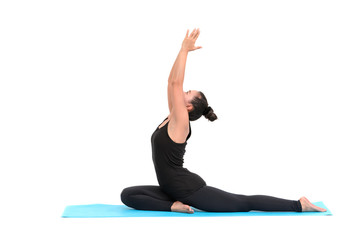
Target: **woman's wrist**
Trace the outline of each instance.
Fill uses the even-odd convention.
[[[189,50],[183,47],[181,47],[180,52],[184,52],[188,53],[189,51]]]

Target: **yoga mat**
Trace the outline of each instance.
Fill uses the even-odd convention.
[[[262,212],[258,211],[242,212],[206,212],[195,209],[193,214],[182,213],[162,211],[152,211],[136,210],[123,205],[94,204],[86,205],[72,205],[66,207],[62,216],[64,218],[95,218],[118,217],[213,217],[256,216],[327,216],[332,214],[328,208],[321,202],[316,202],[312,204],[327,209],[327,212]]]

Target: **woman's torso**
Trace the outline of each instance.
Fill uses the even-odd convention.
[[[177,200],[188,196],[206,184],[204,180],[199,176],[191,172],[187,169],[183,167],[184,160],[183,157],[186,151],[187,140],[191,137],[191,127],[189,122],[189,130],[185,140],[181,142],[181,136],[180,138],[176,136],[176,132],[171,132],[170,128],[171,120],[169,115],[156,129],[151,136],[152,152],[153,161],[159,184],[163,191]]]

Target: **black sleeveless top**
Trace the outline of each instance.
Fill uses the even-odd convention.
[[[167,128],[169,121],[159,129],[159,125],[151,136],[152,154],[153,161],[158,181],[161,189],[168,195],[176,200],[187,197],[202,187],[206,185],[205,181],[201,177],[194,173],[183,167],[184,160],[183,157],[186,151],[185,149],[187,142],[191,135],[191,127],[189,122],[190,131],[185,142],[183,143],[177,143],[172,140],[168,134]]]

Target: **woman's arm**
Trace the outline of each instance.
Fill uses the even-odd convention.
[[[181,48],[174,63],[168,79],[168,84],[170,85],[176,83],[176,84],[180,84],[182,85],[184,81],[185,69],[188,52],[188,50]]]
[[[182,44],[182,46],[180,50],[172,68],[169,76],[168,83],[178,83],[182,84],[184,80],[185,68],[188,52],[202,48],[201,46],[197,47],[194,46],[195,42],[200,34],[200,30],[198,28],[195,32],[195,28],[192,33],[188,36],[189,29],[187,32]]]
[[[183,79],[178,81],[179,86],[183,86],[184,76],[186,62],[187,56],[187,52],[182,52],[181,49],[173,65],[168,81],[168,102],[169,112],[171,113],[173,106],[171,98],[172,91],[173,89],[173,84],[177,81],[174,79]],[[179,61],[183,62],[181,63],[183,70],[182,69],[183,72],[182,77],[173,78],[175,77],[173,77],[176,71],[176,74],[179,74],[180,65]]]
[[[181,100],[183,100],[183,86],[187,56],[189,51],[192,51],[203,47],[195,47],[194,45],[200,33],[199,29],[195,30],[195,28],[189,37],[188,34],[189,30],[188,29],[182,44],[182,46],[174,63],[169,76],[168,81],[168,99],[169,111],[171,112],[173,107],[176,101],[177,102],[184,107],[178,105],[177,109],[183,108],[186,110],[185,104],[181,104]]]

